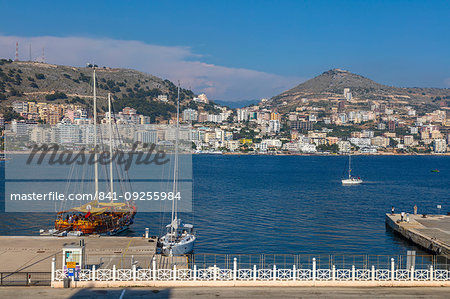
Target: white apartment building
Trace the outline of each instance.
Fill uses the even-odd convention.
[[[58,139],[58,143],[63,144],[76,143],[80,143],[81,141],[81,134],[79,126],[77,125],[72,124],[69,119],[64,119],[59,123],[57,125]]]
[[[150,144],[156,144],[158,141],[157,135],[157,131],[155,130],[139,130],[135,132],[134,139],[135,142],[138,142]]]
[[[13,111],[20,114],[21,113],[27,113],[28,111],[28,103],[23,101],[14,101],[12,104]]]
[[[221,123],[223,121],[222,116],[221,114],[216,115],[214,114],[208,114],[207,119],[208,122],[219,123]]]
[[[317,152],[316,146],[315,144],[303,143],[299,143],[299,150],[304,153],[313,153]]]
[[[28,126],[26,122],[22,120],[19,121],[15,119],[11,121],[11,131],[15,133],[16,136],[27,136],[28,134]]]
[[[227,148],[229,150],[233,152],[239,149],[240,144],[238,140],[227,140],[226,142],[225,140],[225,145]]]
[[[248,121],[249,119],[249,111],[246,109],[238,109],[236,110],[237,114],[237,121],[240,122]]]
[[[266,139],[261,141],[261,144],[265,144],[267,147],[268,148],[280,148],[282,147],[282,143],[281,140],[277,139]]]
[[[198,112],[196,110],[189,108],[187,109],[185,109],[182,114],[183,116],[183,121],[188,122],[197,121],[198,117]]]
[[[281,129],[280,121],[278,120],[270,120],[269,123],[268,128],[268,132],[271,133],[279,133]]]
[[[340,140],[342,141],[338,141],[337,145],[340,153],[349,153],[351,150],[351,143],[348,141],[344,141]]]
[[[349,138],[350,143],[351,143],[359,147],[363,147],[370,146],[371,144],[371,139],[369,138]]]
[[[447,149],[447,144],[445,140],[446,139],[436,139],[434,140],[433,141],[433,149],[435,153],[445,153]]]

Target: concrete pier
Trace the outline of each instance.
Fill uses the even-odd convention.
[[[83,238],[85,243],[86,265],[96,265],[97,268],[110,268],[114,265],[121,268],[131,268],[131,263],[135,263],[138,266],[149,268],[153,257],[156,257],[158,268],[171,268],[174,261],[181,267],[186,263],[186,257],[166,257],[156,253],[156,240],[139,237],[108,237],[104,236],[64,237],[36,236],[0,236],[0,271],[5,272],[50,272],[52,258],[56,256],[56,265],[57,269],[62,267],[62,248],[66,245],[77,245]]]
[[[409,215],[409,222],[407,218],[401,221],[401,214],[386,214],[386,224],[405,238],[425,249],[437,254],[446,255],[450,255],[450,216],[438,215],[427,215],[425,219],[422,215]]]

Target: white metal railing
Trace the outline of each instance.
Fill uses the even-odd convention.
[[[77,272],[73,279],[81,281],[200,281],[271,281],[374,281],[450,281],[450,270],[435,269],[431,266],[427,269],[395,269],[394,259],[391,259],[391,265],[390,269],[377,269],[373,266],[369,269],[356,269],[353,265],[351,269],[336,269],[334,265],[329,269],[317,269],[315,257],[312,260],[312,269],[297,269],[295,265],[291,268],[282,268],[278,269],[276,265],[269,269],[257,269],[256,264],[252,268],[238,269],[236,258],[234,258],[233,269],[223,269],[216,266],[198,269],[195,264],[192,269],[177,269],[175,265],[172,269],[157,269],[155,258],[153,261],[152,269],[137,269],[135,265],[130,269],[117,269],[114,265],[112,269],[96,269],[94,265],[91,269],[83,269]],[[67,272],[63,270],[55,268],[55,261],[53,258],[52,265],[52,281],[63,281],[67,276]]]

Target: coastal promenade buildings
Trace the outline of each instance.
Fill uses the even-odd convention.
[[[297,107],[286,112],[270,106],[268,100],[261,101],[258,105],[235,109],[214,104],[203,94],[190,100],[197,104],[182,109],[180,117],[185,128],[184,138],[192,143],[192,148],[198,152],[219,151],[223,152],[264,153],[312,153],[325,152],[342,154],[352,152],[366,154],[400,154],[427,153],[444,154],[449,152],[450,132],[450,108],[445,106],[425,113],[412,106],[396,106],[386,102],[370,102],[358,107],[358,99],[353,96],[350,89],[345,88],[342,100],[329,100],[327,109],[315,104],[321,102],[313,99],[303,98]],[[21,117],[7,121],[0,115],[0,120],[5,126],[5,133],[8,138],[19,138],[26,144],[56,142],[75,145],[92,143],[92,113],[79,105],[67,104],[40,103],[33,101],[15,101],[10,108]],[[139,113],[133,107],[126,107],[112,115],[129,141],[156,142],[172,138],[173,132],[160,133],[151,126],[160,124],[158,122],[151,124],[150,117]],[[100,114],[101,124],[107,124],[108,113]]]

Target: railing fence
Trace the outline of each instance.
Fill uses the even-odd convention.
[[[450,273],[447,258],[441,259],[428,255],[426,259],[416,258],[412,264],[406,267],[407,261],[399,256],[397,261],[394,257],[386,256],[376,256],[362,255],[358,256],[332,255],[315,257],[311,255],[195,255],[186,257],[188,260],[186,264],[178,263],[179,260],[172,260],[171,267],[158,267],[156,256],[152,258],[150,267],[141,267],[133,263],[130,268],[118,268],[115,264],[110,268],[98,268],[93,264],[90,269],[80,269],[71,279],[82,281],[228,281],[232,280],[277,281],[367,281],[450,281]],[[62,281],[68,276],[64,269],[57,269],[55,259],[52,260],[52,281]]]
[[[51,272],[0,272],[0,286],[50,286],[51,282]]]

